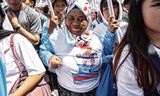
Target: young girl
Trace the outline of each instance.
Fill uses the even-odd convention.
[[[129,25],[126,33],[121,43],[118,47],[114,60],[114,71],[116,81],[117,79],[118,92],[118,96],[159,96],[160,94],[160,65],[160,57],[159,59],[160,53],[160,41],[159,43],[160,37],[160,18],[159,20],[160,14],[160,1],[158,0],[131,0],[131,3],[129,13]]]
[[[7,90],[7,94],[11,96],[22,96],[26,95],[36,87],[39,82],[42,78],[45,72],[45,69],[34,48],[32,45],[26,38],[19,34],[15,34],[13,41],[14,45],[13,43],[12,49],[11,46],[11,36],[14,34],[10,35],[10,34],[14,32],[8,31],[3,29],[2,26],[5,16],[4,12],[1,8],[0,13],[0,56],[2,60],[2,63],[5,65],[6,69],[6,74]],[[13,86],[17,86],[15,85],[20,76],[20,71],[15,59],[16,57],[19,63],[20,64],[24,66],[28,74],[27,77],[21,85],[14,91],[12,90],[14,90]],[[43,96],[50,96],[50,94],[48,90],[46,90],[49,85],[45,87],[46,89],[44,90],[48,91],[48,94],[44,95],[40,95]],[[14,51],[15,54],[13,56],[13,51]]]
[[[107,55],[111,55],[113,52],[113,46],[115,42],[118,42],[121,41],[122,38],[124,33],[125,33],[127,27],[127,23],[119,21],[117,21],[121,19],[120,16],[121,18],[120,10],[122,9],[120,5],[119,5],[117,0],[112,0],[113,6],[115,17],[111,16],[110,16],[108,7],[107,0],[102,0],[100,3],[100,12],[103,22],[99,24],[97,24],[95,28],[94,29],[94,30],[101,40],[106,42],[106,41],[108,42],[112,42],[111,46],[107,45],[109,46],[106,46],[104,53]],[[117,33],[120,33],[121,35],[120,34],[118,38]],[[104,35],[105,37],[107,34],[107,38],[104,39]],[[110,52],[112,53],[107,53]],[[118,40],[119,38],[119,41]]]

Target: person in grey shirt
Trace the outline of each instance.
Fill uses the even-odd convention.
[[[8,4],[9,8],[6,9],[7,14],[12,25],[15,30],[24,36],[33,44],[37,51],[39,49],[36,46],[39,44],[40,40],[40,35],[42,31],[41,30],[41,21],[39,15],[35,10],[28,6],[23,3],[22,0],[6,0],[7,4]]]

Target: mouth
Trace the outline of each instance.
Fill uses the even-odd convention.
[[[80,28],[72,28],[72,31],[77,32],[78,32],[82,29]]]

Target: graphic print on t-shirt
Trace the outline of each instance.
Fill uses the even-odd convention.
[[[84,49],[87,49],[85,53],[83,54],[77,54],[76,58],[75,56],[75,60],[77,64],[77,65],[79,68],[79,72],[75,74],[76,73],[72,73],[74,83],[76,84],[80,84],[96,80],[96,77],[97,79],[99,73],[99,69],[100,65],[99,64],[100,60],[100,56],[97,55],[99,54],[95,51],[91,49],[93,48],[90,47],[88,47]]]

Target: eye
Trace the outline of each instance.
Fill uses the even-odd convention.
[[[84,19],[83,18],[79,18],[79,22],[82,22]]]
[[[78,21],[81,22],[86,21],[86,19],[84,18],[79,18]]]
[[[69,22],[70,21],[74,21],[74,17],[68,17]]]
[[[156,3],[150,6],[155,7],[156,7],[160,6],[160,2]]]

